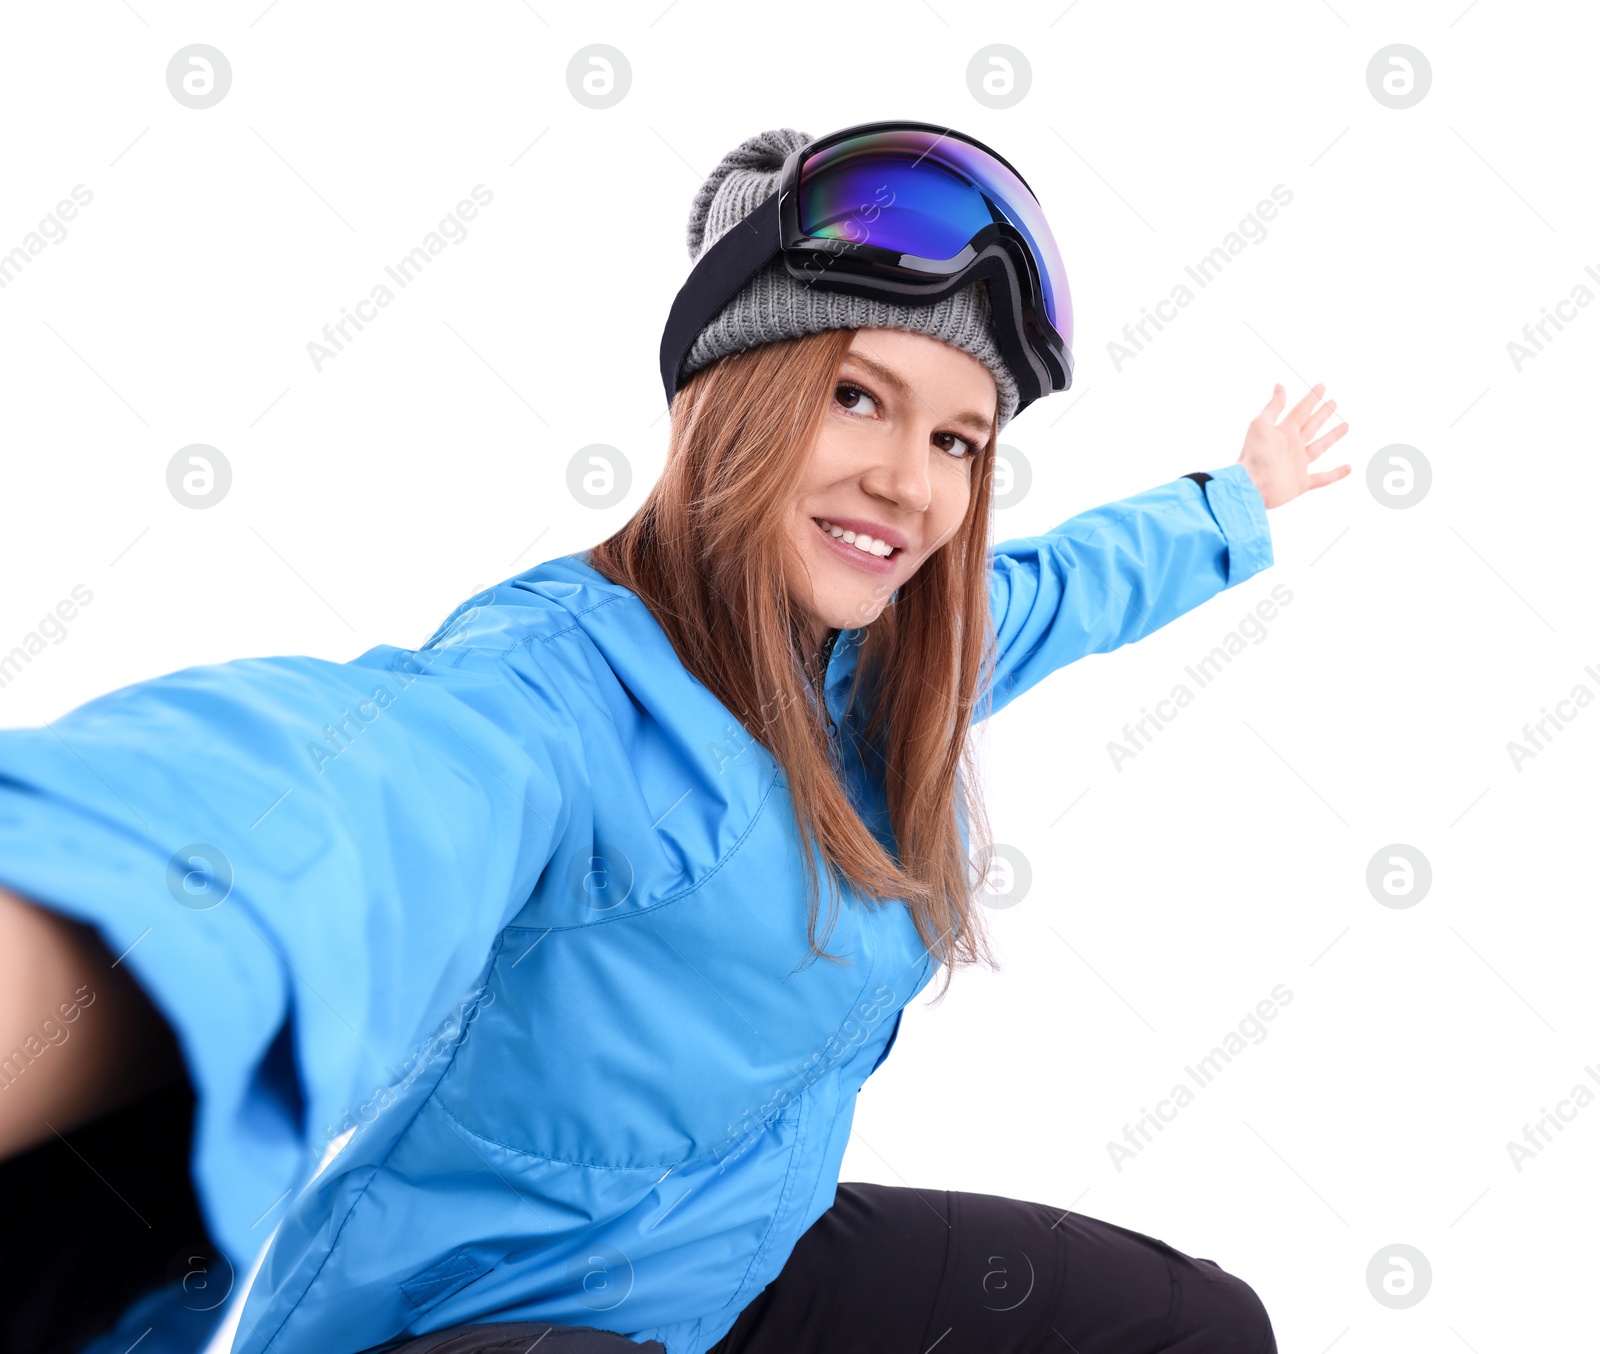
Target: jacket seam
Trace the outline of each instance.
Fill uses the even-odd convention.
[[[634,1166],[608,1165],[555,1157],[521,1148],[489,1136],[468,1124],[453,1112],[447,1103],[439,1097],[437,1087],[427,1098],[435,1103],[444,1115],[477,1140],[528,1160],[576,1167],[588,1170],[622,1172],[655,1170],[668,1165],[674,1170],[694,1164],[711,1155],[709,1151],[693,1156],[680,1158],[669,1162],[648,1162]]]
[[[532,633],[531,628],[513,643],[502,649],[486,644],[459,643],[455,644],[442,642],[431,646],[439,651],[452,650],[469,650],[477,652],[491,653],[503,658],[516,649],[535,642],[545,643],[583,628],[578,623],[578,619],[600,609],[628,600],[620,595],[605,599],[576,613],[570,613],[571,623],[547,635]],[[419,652],[431,647],[425,644],[422,650],[412,651]]]
[[[783,1185],[769,1224],[728,1302],[724,1304],[724,1309],[736,1303],[748,1284],[750,1275],[771,1249],[771,1240],[790,1202],[794,1180],[809,1134],[811,1116],[815,1109],[809,1089],[801,1098],[804,1109],[796,1141],[791,1151]]]
[[[779,778],[781,770],[775,770],[746,827],[728,850],[700,879],[684,890],[647,907],[641,907],[625,914],[568,925],[542,926],[535,924],[508,923],[501,934],[514,930],[530,932],[575,931],[606,924],[630,921],[679,902],[704,888],[737,854],[758,824]]]

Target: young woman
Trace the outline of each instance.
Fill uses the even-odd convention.
[[[990,546],[991,480],[999,431],[1026,404],[1071,383],[1071,315],[1060,259],[1030,190],[1000,157],[954,130],[885,122],[813,139],[789,130],[763,133],[730,152],[695,198],[690,274],[662,341],[672,435],[665,471],[632,521],[591,551],[550,560],[462,604],[419,650],[381,646],[345,664],[288,656],[189,669],[102,696],[43,729],[0,732],[0,1155],[71,1190],[79,1230],[134,1204],[96,1169],[86,1133],[116,1120],[191,1153],[192,1204],[220,1258],[201,1293],[190,1268],[94,1257],[67,1286],[35,1240],[61,1207],[5,1216],[23,1299],[5,1318],[38,1348],[164,1351],[595,1351],[637,1344],[674,1354],[822,1351],[1275,1351],[1267,1313],[1246,1283],[1161,1241],[1057,1207],[978,1194],[837,1183],[857,1091],[892,1047],[903,1007],[942,971],[989,960],[974,895],[988,840],[967,754],[969,728],[1074,659],[1132,642],[1273,562],[1264,510],[1349,473],[1309,468],[1343,434],[1316,386],[1288,412],[1282,385],[1249,425],[1239,460],[1083,514],[1042,536]],[[163,1226],[180,1201],[139,1198]]]

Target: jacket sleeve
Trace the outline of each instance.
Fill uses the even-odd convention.
[[[281,1215],[273,1210],[313,1171],[328,1139],[349,1128],[417,1045],[478,982],[500,930],[532,892],[563,826],[563,784],[579,772],[562,701],[495,650],[452,645],[444,630],[419,652],[381,646],[345,664],[304,657],[258,658],[186,669],[100,696],[45,727],[0,731],[0,881],[23,897],[93,925],[154,1001],[175,1031],[198,1099],[192,1174],[209,1228],[236,1266],[249,1264]]]
[[[991,604],[998,640],[990,706],[978,709],[979,719],[993,714],[1053,671],[1088,654],[1106,652],[1147,635],[1228,587],[1232,587],[1272,564],[1273,556],[1263,500],[1244,468],[1238,464],[1216,471],[1203,486],[1187,476],[1122,500],[1081,513],[1043,535],[1002,542],[991,551]]]

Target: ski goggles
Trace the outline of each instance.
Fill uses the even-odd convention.
[[[970,136],[931,123],[892,121],[857,125],[832,133],[788,155],[777,190],[703,253],[673,303],[661,344],[661,372],[669,406],[680,384],[680,370],[698,335],[760,269],[776,258],[804,285],[911,305],[929,305],[981,279],[986,282],[997,345],[1019,388],[1019,412],[1036,399],[1070,387],[1073,369],[1071,300],[1064,265],[1038,199],[1006,159]]]

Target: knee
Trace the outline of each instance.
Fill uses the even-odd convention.
[[[1239,1292],[1237,1303],[1237,1318],[1243,1354],[1277,1354],[1277,1347],[1271,1321],[1264,1304],[1255,1290],[1242,1280],[1235,1278],[1234,1282]]]
[[[1192,1305],[1192,1312],[1199,1322],[1193,1333],[1206,1333],[1216,1343],[1202,1347],[1226,1354],[1277,1354],[1274,1332],[1264,1303],[1252,1287],[1241,1278],[1221,1269],[1213,1260],[1196,1261],[1196,1277],[1204,1285],[1204,1297]]]

